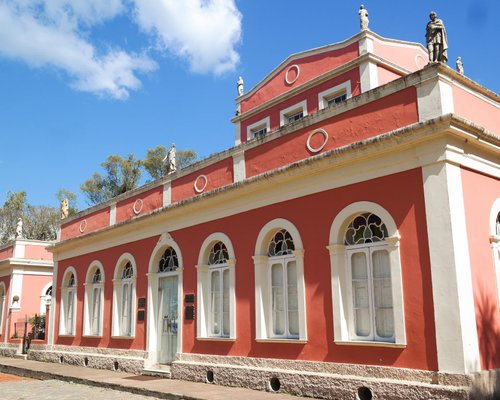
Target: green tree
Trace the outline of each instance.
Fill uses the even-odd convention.
[[[17,223],[18,218],[23,219],[23,238],[37,240],[55,240],[59,223],[59,212],[57,208],[45,206],[36,206],[28,204],[26,192],[8,192],[6,201],[0,209],[0,244],[5,244],[15,239]]]
[[[103,202],[137,187],[138,182],[141,176],[141,161],[136,159],[133,154],[129,154],[126,158],[116,155],[109,156],[106,161],[101,164],[105,172],[104,176],[96,172],[82,184],[80,188],[87,198],[88,203],[91,205]]]
[[[163,161],[166,156],[168,151],[166,147],[162,145],[160,145],[152,149],[149,149],[142,163],[143,167],[154,180],[159,179],[168,174],[168,163]],[[176,153],[176,159],[177,169],[181,169],[195,162],[198,157],[197,153],[193,150],[178,150]]]
[[[9,192],[2,208],[0,208],[0,243],[4,244],[16,238],[15,235],[18,218],[23,218],[27,210],[26,192]]]

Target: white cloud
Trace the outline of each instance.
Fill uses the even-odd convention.
[[[211,72],[218,74],[234,69],[239,60],[239,56],[235,49],[241,37],[241,15],[233,0],[134,0],[136,7],[136,17],[138,25],[146,32],[151,33],[157,36],[162,46],[177,55],[187,59],[193,72]]]
[[[0,56],[23,61],[31,67],[52,67],[67,73],[71,80],[70,86],[78,90],[119,99],[127,99],[131,90],[138,90],[142,86],[137,74],[149,72],[157,68],[156,62],[151,59],[150,55],[130,53],[109,43],[99,41],[99,45],[92,43],[92,29],[107,22],[120,15],[133,14],[131,18],[142,30],[156,39],[162,49],[188,61],[191,72],[220,74],[233,69],[240,59],[234,47],[239,43],[241,35],[241,15],[233,0],[0,0]]]
[[[90,26],[115,16],[124,11],[120,0],[101,1],[97,0],[8,0],[0,3],[0,55],[21,60],[33,67],[51,66],[65,71],[73,80],[71,86],[79,90],[113,97],[119,99],[127,98],[130,90],[136,90],[142,85],[135,73],[151,71],[156,68],[156,63],[146,56],[130,54],[121,50],[109,49],[101,55],[86,37],[85,31],[80,28],[84,25]]]

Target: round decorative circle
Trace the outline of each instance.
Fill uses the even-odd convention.
[[[79,229],[82,234],[85,230],[87,226],[87,220],[85,219],[81,221],[79,228]]]
[[[427,64],[427,60],[422,55],[418,54],[415,57],[415,62],[416,66],[420,69],[426,66]]]
[[[300,70],[299,66],[294,64],[289,67],[285,75],[285,80],[288,85],[290,85],[294,83],[298,78],[300,74]]]
[[[328,133],[324,130],[320,128],[318,128],[311,132],[308,137],[306,144],[308,150],[314,153],[320,152],[326,145],[328,141]],[[314,147],[310,144],[312,139],[316,134],[320,134],[322,135],[324,139],[322,144],[318,147]]]
[[[133,205],[133,211],[137,216],[140,213],[143,207],[143,203],[142,199],[136,199],[136,200]]]
[[[202,193],[205,189],[208,183],[208,178],[204,175],[199,175],[196,179],[194,184],[194,188],[197,193]],[[201,182],[202,180],[203,182],[203,183]]]

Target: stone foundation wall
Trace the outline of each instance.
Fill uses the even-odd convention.
[[[146,355],[144,351],[86,347],[68,346],[55,346],[33,345],[28,352],[28,359],[38,361],[58,363],[80,366],[85,366],[91,368],[113,370],[129,372],[135,374],[140,374],[144,367],[144,363]]]
[[[21,352],[22,346],[21,344],[13,343],[11,344],[7,343],[4,343],[0,344],[0,356],[9,357],[13,357],[17,354]]]
[[[370,366],[286,360],[182,354],[171,366],[172,378],[238,387],[245,387],[257,390],[285,393],[301,396],[328,399],[378,399],[391,400],[424,399],[447,400],[469,400],[469,389],[473,379],[470,375],[442,374],[426,371]]]

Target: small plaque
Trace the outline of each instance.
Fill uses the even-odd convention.
[[[184,302],[187,303],[194,303],[195,301],[195,295],[193,294],[186,294],[185,297]]]
[[[145,308],[146,304],[146,298],[139,298],[138,301],[138,307],[141,308]]]
[[[137,314],[137,320],[140,321],[144,321],[145,319],[145,311],[143,310],[139,310]]]
[[[194,306],[185,306],[185,320],[194,320]]]

